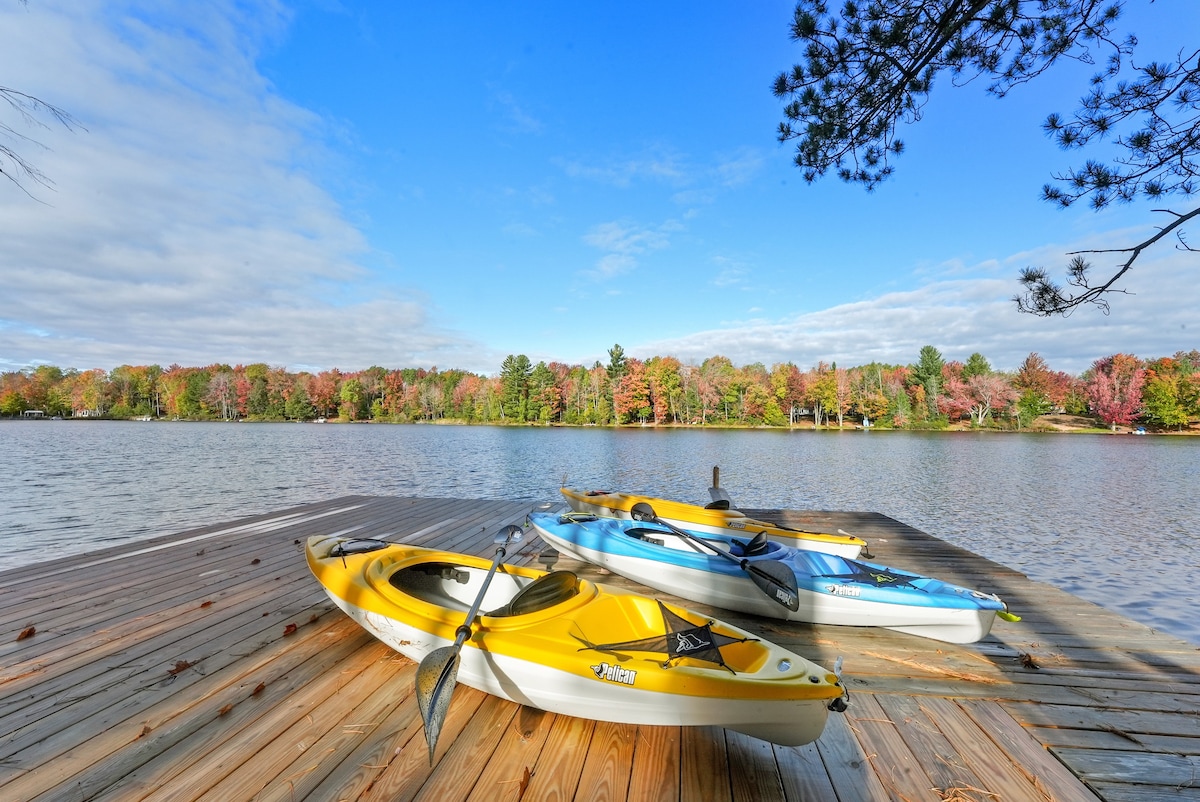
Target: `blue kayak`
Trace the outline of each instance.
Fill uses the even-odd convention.
[[[606,518],[578,514],[534,513],[528,518],[543,540],[567,555],[605,568],[634,581],[673,595],[714,606],[777,618],[821,624],[883,627],[947,642],[970,643],[987,636],[998,613],[1008,618],[1006,606],[998,597],[906,571],[822,552],[796,549],[764,538],[741,539],[680,529],[664,524]],[[781,571],[794,575],[795,595],[790,606],[771,596],[772,581],[762,580]]]

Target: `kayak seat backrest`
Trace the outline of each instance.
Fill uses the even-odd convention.
[[[732,552],[734,556],[743,557],[755,556],[766,553],[771,550],[771,547],[765,531],[760,531],[749,542],[736,539],[732,541],[733,545]]]
[[[484,614],[490,616],[514,616],[527,614],[543,610],[566,601],[578,594],[578,577],[571,571],[553,571],[542,576],[526,585],[519,591],[502,607]]]
[[[765,531],[759,531],[745,547],[745,552],[746,556],[752,556],[763,553],[768,550],[768,539]]]

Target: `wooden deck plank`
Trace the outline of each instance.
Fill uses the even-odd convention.
[[[940,802],[939,786],[929,775],[902,737],[899,729],[871,694],[856,694],[854,704],[846,713],[852,731],[861,745],[874,772],[892,797],[911,801]]]
[[[1080,782],[1080,778],[1068,771],[1063,764],[1041,745],[996,702],[980,700],[959,700],[959,704],[991,739],[1001,747],[1009,757],[1036,781],[1037,785],[1044,790],[1054,799],[1063,802],[1096,802],[1097,796]]]
[[[423,727],[413,726],[412,736],[401,750],[359,798],[366,801],[387,802],[410,802],[417,797],[435,767],[430,765],[428,746]],[[447,712],[436,748],[434,765],[456,746],[457,737],[466,727],[480,709],[488,695],[478,690],[460,685],[455,691],[453,701]],[[464,744],[462,748],[469,748],[471,744]]]
[[[577,796],[598,802],[606,802],[610,800],[622,800],[627,798],[637,729],[637,725],[596,721],[580,776]]]
[[[982,729],[952,700],[940,698],[928,698],[923,701],[923,706],[931,718],[948,740],[958,745],[967,764],[984,783],[983,790],[1004,799],[1041,800],[1048,802],[1057,802],[1056,798],[1040,785],[1037,777],[1024,767],[1015,765],[1000,752]]]
[[[417,744],[415,748],[425,749],[421,720],[415,694],[407,692],[397,701],[393,698],[390,710],[379,724],[371,730],[370,735],[312,789],[307,797],[314,800],[362,798],[380,775],[409,743]],[[391,688],[411,689],[415,680],[416,664],[410,662],[388,683]]]
[[[484,700],[477,711],[438,763],[428,779],[413,798],[419,802],[454,802],[467,799],[473,790],[481,774],[481,768],[490,761],[505,731],[511,724],[520,706],[489,695]]]
[[[1083,749],[1061,748],[1054,751],[1079,770],[1082,778],[1090,782],[1123,783],[1158,786],[1164,788],[1181,788],[1200,783],[1200,757],[1194,755],[1152,754],[1129,750]]]
[[[46,653],[55,648],[66,649],[79,645],[79,634],[91,632],[102,626],[101,633],[120,632],[124,628],[140,626],[143,621],[170,614],[169,607],[186,607],[233,596],[244,586],[244,572],[250,569],[253,558],[247,555],[239,558],[241,572],[230,566],[211,567],[212,563],[191,566],[190,570],[157,573],[162,577],[156,581],[112,584],[90,580],[91,595],[74,598],[69,594],[43,600],[50,608],[47,613],[21,619],[38,628],[37,642],[19,650],[22,658],[26,659]],[[282,552],[255,573],[273,568],[285,570],[294,556]],[[14,637],[0,660],[18,652]]]
[[[955,745],[951,743],[922,710],[919,697],[896,694],[876,694],[874,700],[897,729],[928,776],[932,787],[946,793],[955,788],[982,788],[985,784],[962,760]],[[858,694],[855,699],[862,700],[864,694]]]
[[[827,773],[816,743],[798,747],[774,746],[775,759],[779,769],[779,774],[785,797],[792,802],[802,802],[806,800],[837,800],[837,795]]]
[[[235,788],[225,791],[227,785],[235,785],[245,775],[237,770],[247,761],[263,759],[270,769],[272,762],[286,766],[290,761],[280,759],[280,752],[299,745],[304,738],[296,734],[321,725],[325,719],[336,720],[334,706],[321,704],[331,697],[340,696],[344,687],[354,687],[358,675],[379,664],[381,656],[373,644],[371,648],[357,651],[339,660],[316,681],[307,682],[294,689],[284,704],[276,705],[238,728],[222,734],[218,743],[205,743],[204,749],[180,748],[172,763],[187,766],[189,770],[156,781],[153,791],[144,798],[149,802],[183,799],[203,799],[213,793],[228,794],[225,798],[248,798],[261,789],[260,781],[266,777],[250,778],[253,788]],[[345,697],[352,705],[361,702],[361,696],[349,692]]]
[[[35,767],[0,787],[0,793],[31,799],[44,792],[48,799],[62,799],[67,786],[87,798],[113,786],[135,786],[158,765],[176,773],[183,768],[175,762],[172,750],[185,741],[195,744],[210,741],[235,730],[245,719],[261,715],[261,710],[285,702],[297,686],[301,666],[310,661],[309,674],[335,670],[339,661],[370,645],[370,638],[355,633],[352,625],[331,616],[324,627],[314,629],[311,637],[285,643],[281,640],[265,648],[253,661],[242,661],[159,698],[153,705],[101,731],[85,730],[92,736],[79,746],[49,760],[27,764]]]
[[[1200,786],[1195,785],[1173,786],[1149,785],[1118,783],[1107,783],[1097,782],[1094,786],[1107,802],[1195,802],[1200,799]]]
[[[328,672],[323,681],[313,681],[295,697],[297,712],[287,727],[283,721],[264,718],[253,727],[242,728],[238,738],[227,739],[220,752],[209,752],[207,760],[218,758],[218,765],[233,767],[221,778],[214,770],[202,768],[208,788],[195,793],[180,792],[176,787],[168,789],[162,798],[183,798],[222,802],[233,799],[261,798],[266,791],[294,791],[297,780],[302,780],[306,772],[314,771],[311,761],[333,752],[335,748],[326,741],[330,733],[341,734],[347,708],[356,709],[379,697],[378,687],[395,672],[390,660],[391,650],[381,644],[372,644],[372,649],[358,651],[355,661],[341,661],[336,672]],[[295,768],[298,756],[304,759],[301,767]]]
[[[580,784],[580,777],[596,722],[568,716],[556,716],[522,799],[526,802],[563,802],[574,799]],[[585,792],[581,799],[588,798]]]
[[[680,732],[680,800],[705,799],[714,802],[727,802],[733,798],[730,783],[726,745],[723,729],[709,726],[682,728]]]
[[[773,749],[770,743],[737,732],[726,730],[727,757],[730,773],[733,802],[783,802],[785,795]]]
[[[362,799],[585,799],[594,790],[609,798],[653,799],[914,800],[958,791],[964,799],[1200,800],[1192,778],[1200,774],[1200,650],[900,523],[873,513],[763,511],[787,524],[863,535],[878,561],[999,593],[1025,618],[1019,623],[997,622],[990,637],[975,645],[942,644],[885,630],[788,624],[653,594],[757,632],[826,666],[842,655],[852,704],[846,715],[833,715],[818,742],[799,748],[774,747],[722,729],[617,726],[543,713],[459,687],[432,768],[411,688],[416,665],[382,647],[334,608],[306,570],[302,543],[309,535],[338,533],[403,541],[491,557],[495,532],[535,509],[561,509],[561,502],[388,498],[350,496],[170,534],[0,573],[0,600],[14,615],[0,623],[0,798],[47,800],[167,798]],[[559,558],[556,566],[633,591],[645,589],[599,569]],[[508,550],[506,562],[540,566],[541,539],[531,536]],[[28,624],[38,627],[34,638],[15,639]]]
[[[851,730],[851,726],[845,716],[830,717],[822,736],[816,743],[830,781],[839,802],[890,802],[893,798],[884,787],[878,776],[873,772],[867,755]]]
[[[1004,706],[1021,724],[1075,729],[1119,731],[1136,735],[1144,734],[1200,738],[1200,717],[1190,710],[1183,715],[1155,711],[1122,709],[1110,707],[1100,708],[1081,704],[1072,706],[1022,702],[1005,702]]]
[[[680,798],[680,752],[681,746],[680,727],[666,726],[638,726],[629,783],[628,798],[653,802],[677,802]]]
[[[554,714],[521,705],[510,725],[505,731],[491,759],[485,764],[469,797],[469,802],[521,802],[531,778],[533,769],[544,746],[555,718]]]
[[[1092,749],[1117,749],[1126,748],[1131,743],[1138,748],[1153,752],[1165,752],[1186,755],[1200,755],[1200,739],[1183,736],[1163,736],[1122,732],[1113,727],[1102,730],[1082,730],[1052,727],[1025,727],[1031,736],[1046,748],[1065,746]]]
[[[398,706],[411,697],[412,680],[415,673],[412,662],[392,652],[380,665],[386,665],[387,678],[358,704],[348,711],[344,711],[341,719],[300,752],[293,762],[276,773],[277,780],[270,783],[254,796],[256,802],[290,802],[297,799],[320,799],[325,797],[317,790],[337,768],[350,761],[353,754],[375,736],[381,724]]]
[[[6,718],[5,727],[12,727],[0,748],[0,755],[7,759],[54,758],[85,740],[90,730],[102,731],[117,722],[138,714],[164,695],[173,695],[209,669],[229,659],[230,655],[222,649],[198,641],[209,635],[198,632],[193,638],[181,641],[173,639],[157,651],[130,650],[128,658],[117,651],[103,661],[79,669],[84,680],[74,686],[66,685],[38,698],[42,691],[36,688],[36,704],[22,708]],[[244,634],[248,628],[259,641],[264,637],[263,628],[269,621],[277,636],[284,637],[284,626],[268,618],[259,617],[241,621]],[[313,607],[310,614],[317,615],[321,608]],[[240,619],[230,618],[225,622],[238,623]]]
[[[16,715],[32,719],[53,695],[69,692],[92,695],[108,681],[104,677],[116,666],[127,672],[137,668],[152,670],[164,664],[168,670],[180,659],[198,662],[185,654],[213,637],[235,637],[249,629],[255,633],[273,626],[283,627],[279,621],[293,611],[292,604],[305,602],[305,608],[320,602],[320,595],[297,583],[290,590],[269,599],[264,606],[261,589],[245,588],[241,595],[218,601],[207,607],[193,600],[164,607],[157,613],[116,626],[99,629],[81,638],[74,649],[67,643],[15,663],[0,676],[0,687],[6,694],[0,705],[0,724],[9,725],[8,719]]]

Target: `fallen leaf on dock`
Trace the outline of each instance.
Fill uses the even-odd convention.
[[[293,634],[297,631],[298,627],[295,623],[290,623],[285,626],[284,633],[284,637],[289,636]]]
[[[20,633],[16,639],[18,641],[24,640],[30,638],[36,634],[36,626],[29,626],[20,632]]]

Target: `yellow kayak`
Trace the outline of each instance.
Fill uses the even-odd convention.
[[[635,504],[642,502],[650,504],[657,516],[681,528],[724,536],[742,537],[765,532],[768,538],[794,548],[829,553],[852,559],[858,558],[867,545],[863,539],[847,535],[818,533],[794,529],[747,517],[744,513],[731,509],[721,509],[632,494],[600,490],[582,491],[564,487],[560,491],[573,511],[604,517],[630,519],[630,511]]]
[[[802,745],[821,735],[829,710],[844,710],[845,689],[836,675],[796,654],[735,627],[649,597],[582,580],[567,571],[550,572],[501,564],[485,591],[471,635],[462,648],[457,681],[503,698],[555,713],[607,721],[653,725],[720,726],[783,745]],[[320,535],[307,539],[308,566],[336,605],[378,639],[416,662],[433,650],[451,645],[489,570],[491,562],[472,556],[380,541]]]

